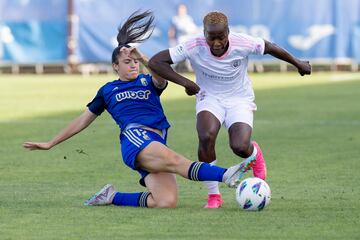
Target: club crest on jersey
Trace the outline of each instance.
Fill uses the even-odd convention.
[[[231,65],[232,65],[232,67],[236,68],[240,66],[241,62],[241,60],[234,60]]]
[[[145,90],[140,90],[138,91],[127,91],[121,92],[115,95],[116,100],[119,102],[120,102],[126,99],[145,99],[145,100],[149,99],[149,94],[150,96],[151,92],[150,90],[143,91]]]
[[[147,86],[148,84],[147,80],[145,78],[141,78],[140,80],[143,86]]]
[[[180,45],[180,47],[179,45],[176,49],[178,53],[178,54],[182,54],[184,50],[183,48],[184,47]]]

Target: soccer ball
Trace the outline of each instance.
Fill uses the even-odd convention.
[[[254,211],[258,211],[262,210],[270,203],[271,195],[271,191],[267,183],[263,180],[255,177],[251,177],[244,180],[239,184],[236,190],[236,200],[241,209]]]

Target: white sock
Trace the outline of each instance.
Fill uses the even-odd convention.
[[[248,158],[256,158],[257,150],[255,146],[254,145],[253,152]]]
[[[208,190],[208,194],[220,194],[219,189],[219,185],[217,181],[204,181],[204,183]],[[217,160],[212,161],[214,162],[208,163],[213,166],[214,165],[216,165],[217,161]]]

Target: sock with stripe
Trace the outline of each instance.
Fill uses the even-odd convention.
[[[227,169],[216,166],[213,166],[207,163],[201,162],[193,162],[190,166],[188,172],[188,177],[190,180],[199,181],[213,181],[222,182],[223,176],[225,172]]]
[[[113,199],[112,204],[120,206],[124,206],[141,207],[147,207],[147,199],[150,194],[150,192],[144,192],[130,193],[116,192],[116,193]]]

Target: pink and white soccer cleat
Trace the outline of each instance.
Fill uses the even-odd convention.
[[[240,163],[227,169],[224,174],[223,177],[223,181],[228,187],[232,188],[236,188],[237,186],[240,182],[245,173],[252,168],[255,163],[256,159],[253,157],[251,158],[247,158],[245,159]]]
[[[209,194],[208,197],[207,204],[203,207],[206,208],[213,209],[220,208],[222,205],[223,201],[221,197],[221,194]]]
[[[261,150],[257,142],[253,141],[252,142],[254,146],[257,150],[256,159],[256,161],[252,168],[254,177],[257,177],[263,180],[265,180],[267,173],[267,171],[265,161]]]
[[[107,184],[98,192],[94,195],[88,200],[84,203],[84,205],[89,206],[93,206],[108,205],[112,204],[113,199],[115,195],[115,190],[112,184]]]

